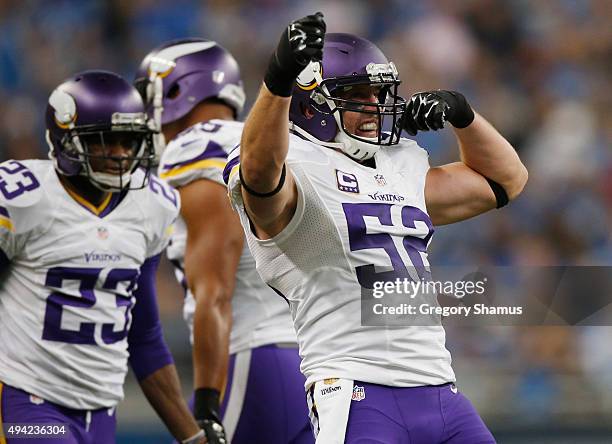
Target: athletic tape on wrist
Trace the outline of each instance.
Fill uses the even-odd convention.
[[[204,430],[199,430],[196,434],[191,437],[181,441],[181,444],[198,444],[201,439],[206,437],[205,436]]]

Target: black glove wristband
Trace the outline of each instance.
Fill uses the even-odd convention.
[[[454,91],[437,90],[432,92],[433,94],[438,96],[445,101],[446,101],[449,106],[447,113],[447,121],[451,123],[456,128],[465,128],[473,122],[475,116],[473,110],[465,98],[461,93]]]
[[[272,55],[264,78],[264,82],[268,90],[274,95],[282,97],[291,97],[295,80],[301,71],[299,71],[295,74],[292,72],[287,72],[281,67],[275,51]]]
[[[220,422],[220,393],[218,390],[211,388],[199,388],[195,390],[194,399],[194,416],[197,420],[206,419],[213,419],[218,422]]]

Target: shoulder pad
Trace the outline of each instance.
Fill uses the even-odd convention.
[[[0,227],[17,234],[21,234],[29,232],[37,227],[41,227],[53,221],[53,200],[46,198],[50,179],[49,174],[55,174],[51,161],[35,160],[25,160],[21,161],[10,160],[0,163]]]
[[[222,170],[225,165],[228,153],[239,143],[243,124],[239,122],[214,120],[195,125],[180,134],[168,144],[162,155],[158,172],[160,177],[169,181],[174,185],[179,186],[184,184],[185,180],[189,178],[194,179],[200,177],[191,177],[194,171],[200,171],[208,169]]]
[[[147,189],[148,193],[149,191],[150,200],[154,206],[158,207],[158,212],[160,206],[172,213],[174,212],[178,213],[180,206],[180,196],[176,189],[166,183],[153,175],[150,178]]]
[[[9,160],[4,162],[0,163],[0,204],[6,207],[14,207],[23,208],[33,206],[41,200],[44,194],[43,189],[43,185],[44,177],[41,177],[41,161],[25,161]],[[44,166],[48,169],[48,165]]]
[[[292,161],[303,162],[307,162],[325,164],[329,162],[329,155],[333,149],[318,144],[304,139],[294,134],[290,134],[289,141],[289,148],[287,158],[287,160],[290,164]]]
[[[429,154],[426,150],[419,146],[417,142],[411,139],[401,138],[398,144],[393,146],[385,147],[383,149],[386,154],[391,160],[396,170],[408,174],[418,174],[429,169]]]
[[[172,232],[173,224],[179,215],[180,209],[180,195],[175,189],[155,176],[151,176],[148,187],[139,191],[143,194],[135,196],[138,203],[142,208],[145,219],[144,223],[147,228],[148,247],[147,248],[147,257],[157,254],[166,246]]]

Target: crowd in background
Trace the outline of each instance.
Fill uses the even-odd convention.
[[[507,267],[510,274],[519,267],[574,266],[612,266],[612,89],[610,85],[612,58],[612,8],[609,0],[396,0],[291,2],[287,0],[211,1],[179,0],[99,0],[0,0],[0,159],[46,157],[43,114],[50,91],[75,71],[103,67],[131,78],[141,59],[151,48],[170,38],[196,36],[216,40],[233,53],[240,64],[250,104],[255,98],[269,56],[284,25],[293,18],[323,10],[329,31],[352,32],[373,40],[399,68],[404,96],[423,90],[438,88],[460,90],[477,110],[484,115],[515,145],[531,176],[523,195],[508,207],[467,222],[437,229],[431,247],[430,262],[445,265],[482,264]],[[460,384],[489,419],[528,423],[559,422],[591,423],[612,415],[612,327],[540,327],[518,328],[488,326],[448,328],[447,343],[453,353]],[[419,134],[417,141],[429,150],[432,165],[457,160],[458,154],[452,131]],[[180,324],[180,296],[170,284],[173,278],[166,268],[162,281],[164,295],[177,303],[162,302],[167,322]],[[170,342],[179,359],[189,360],[188,343],[183,339]],[[590,297],[588,287],[574,297]]]

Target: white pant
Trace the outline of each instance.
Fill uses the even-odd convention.
[[[318,381],[311,385],[307,397],[311,421],[316,439],[316,444],[343,444],[345,437],[352,397],[354,380],[332,378]]]

